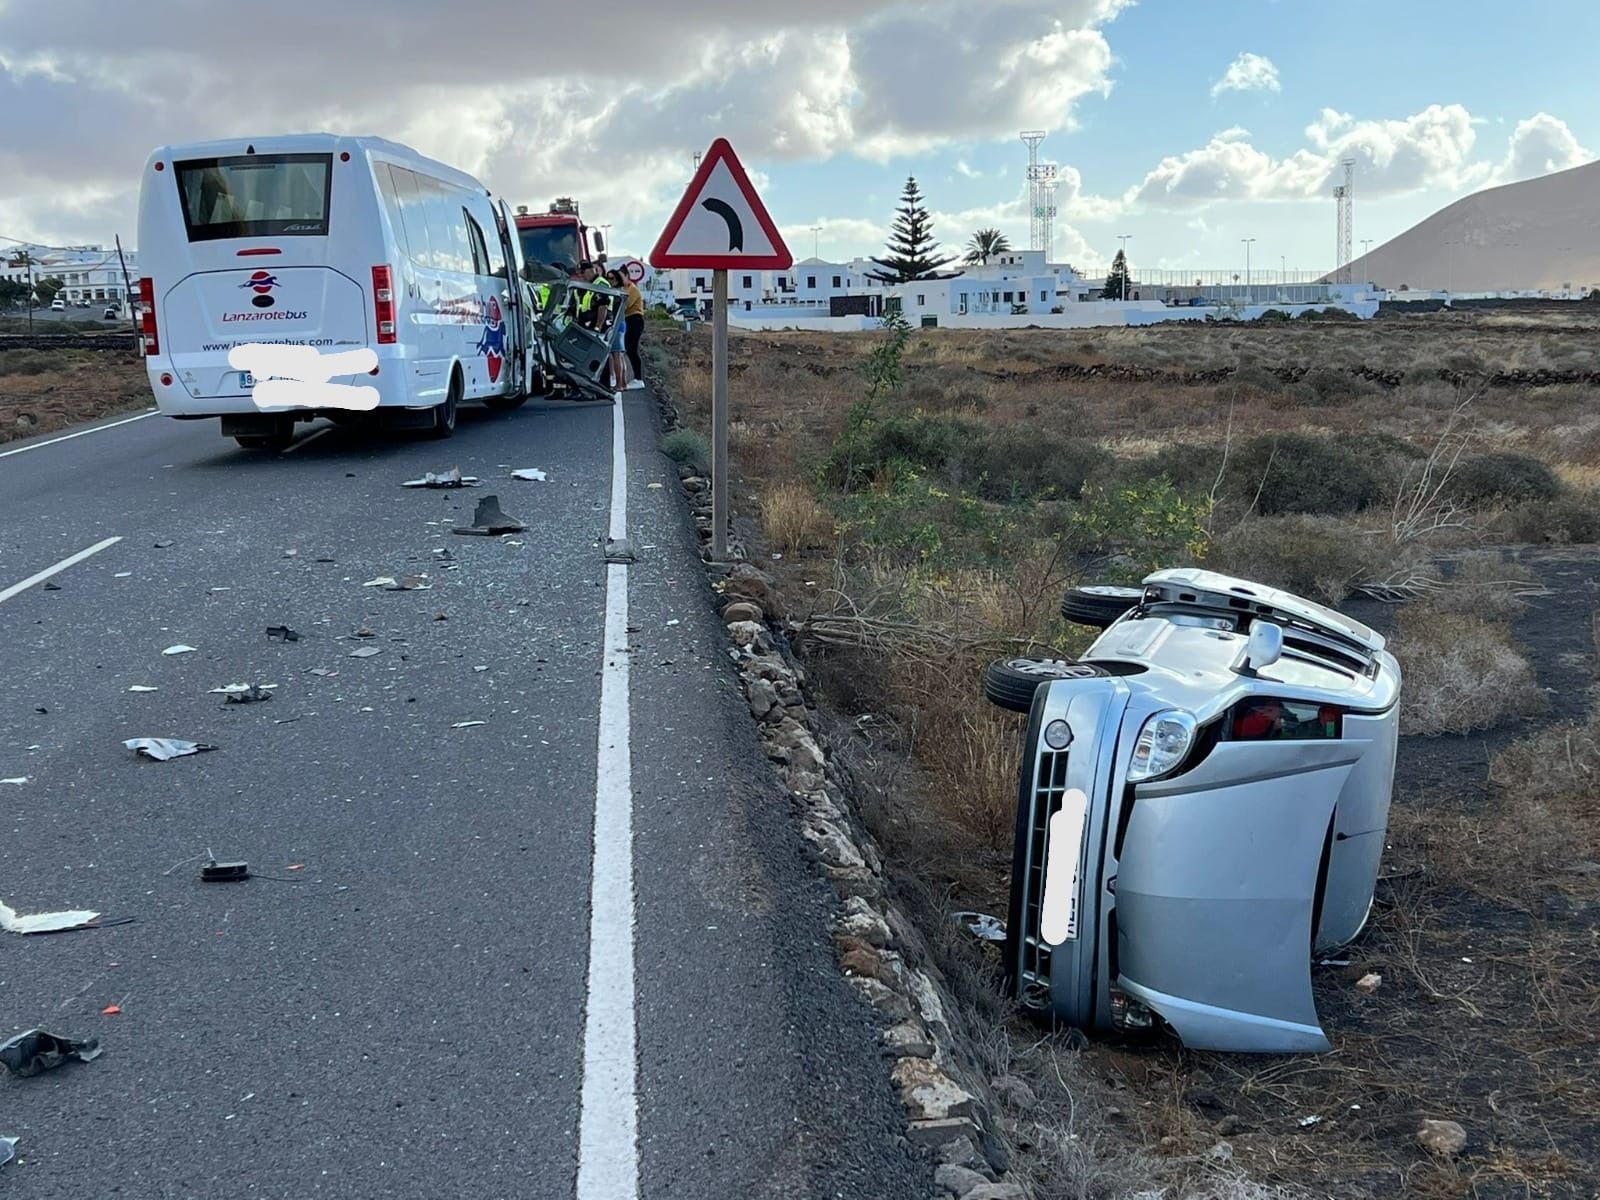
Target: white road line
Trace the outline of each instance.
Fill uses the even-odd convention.
[[[599,723],[589,959],[576,1200],[638,1200],[635,1004],[634,999],[634,924],[627,567],[614,563],[607,567],[607,592]],[[620,396],[614,401],[610,537],[626,537],[626,466],[623,406]]]
[[[329,425],[310,434],[299,441],[284,449],[280,454],[289,454],[301,449],[318,438],[333,431],[334,426]]]
[[[0,458],[3,458],[39,449],[72,439],[114,428],[155,415],[160,410],[153,408],[137,415],[54,438],[5,451],[0,451]]]
[[[106,549],[122,540],[121,536],[114,536],[105,539],[74,554],[12,586],[0,591],[0,603],[4,602],[66,569]]]

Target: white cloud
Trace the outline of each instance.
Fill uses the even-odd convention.
[[[1211,87],[1211,96],[1216,97],[1225,92],[1266,90],[1276,92],[1281,90],[1278,70],[1269,58],[1247,51],[1239,54],[1229,65],[1225,72]]]
[[[1534,116],[1519,122],[1511,136],[1507,155],[1497,178],[1504,182],[1511,182],[1568,169],[1591,161],[1594,155],[1580,144],[1565,122],[1542,111]]]
[[[6,114],[6,137],[0,141],[0,230],[46,240],[75,240],[131,230],[139,167],[153,146],[207,138],[310,129],[379,133],[470,171],[513,200],[541,204],[562,193],[583,197],[620,225],[661,214],[687,179],[691,155],[719,135],[728,137],[747,161],[823,161],[845,153],[877,160],[1014,135],[1020,127],[1071,128],[1076,103],[1110,89],[1111,50],[1101,29],[1128,0],[996,0],[977,22],[959,0],[817,0],[779,12],[741,0],[614,0],[603,24],[628,31],[616,54],[553,53],[593,43],[595,14],[582,7],[489,0],[472,7],[466,36],[440,38],[437,7],[419,0],[277,0],[270,8],[230,6],[214,20],[197,22],[186,4],[110,7],[96,0],[17,5],[0,0],[0,111]],[[61,197],[90,197],[96,202],[73,213]]]
[[[1434,105],[1407,118],[1359,121],[1326,108],[1305,132],[1312,145],[1277,159],[1232,130],[1214,136],[1204,147],[1165,158],[1124,197],[1125,201],[1156,208],[1192,208],[1220,201],[1269,200],[1301,200],[1326,197],[1342,172],[1340,161],[1347,157],[1356,159],[1356,196],[1394,195],[1429,188],[1459,189],[1484,182],[1491,171],[1486,164],[1474,162],[1475,121],[1461,105]]]
[[[954,168],[957,173],[967,178],[979,178],[983,177],[983,172],[972,167],[963,159],[959,159],[954,163]]]

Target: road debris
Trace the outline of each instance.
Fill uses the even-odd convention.
[[[1375,992],[1382,983],[1382,975],[1378,973],[1367,973],[1354,984],[1357,990],[1367,994]]]
[[[536,468],[524,468],[511,471],[511,478],[526,481],[546,482],[549,478],[544,470]]]
[[[163,650],[162,653],[165,656],[174,656],[188,653],[197,652],[195,647],[184,644],[175,644]]]
[[[450,727],[453,729],[461,729],[485,725],[487,723],[482,720],[468,720],[455,723]]]
[[[165,539],[163,540],[158,540],[153,543],[153,547],[159,549],[169,548],[174,545],[174,541],[169,539]]]
[[[21,776],[0,779],[0,784],[24,785],[31,781],[31,776]]]
[[[1320,1115],[1312,1114],[1299,1118],[1298,1125],[1303,1128],[1310,1127],[1320,1123],[1323,1119]]]
[[[203,882],[238,882],[247,880],[250,876],[247,862],[242,861],[228,862],[219,862],[212,860],[202,865],[200,877]]]
[[[89,927],[100,917],[100,913],[89,910],[71,910],[25,915],[19,915],[4,902],[0,902],[0,931],[27,936],[70,931]]]
[[[364,658],[370,657],[380,653],[381,648],[376,646],[364,646],[350,652],[349,657]]]
[[[381,576],[367,581],[362,584],[363,587],[383,587],[387,588],[395,586],[398,581],[392,576]]]
[[[123,1010],[119,1004],[111,1004],[101,1010],[101,1015],[120,1015]]]
[[[467,535],[492,536],[525,531],[526,526],[503,512],[500,507],[497,495],[487,495],[478,502],[471,527],[452,527],[452,533]]]
[[[132,573],[131,571],[127,571],[123,572],[118,572],[114,574],[114,578],[126,578],[131,577]]]
[[[422,478],[404,481],[401,486],[409,488],[450,489],[479,486],[480,481],[478,477],[462,476],[459,467],[452,467],[448,472],[426,472]]]
[[[15,1147],[19,1139],[0,1136],[0,1166],[10,1161],[15,1155]]]
[[[209,694],[222,694],[225,698],[225,703],[248,703],[268,700],[272,698],[271,692],[277,688],[277,684],[236,683],[210,689]]]
[[[329,678],[334,677],[338,675],[338,671],[323,667],[308,668],[307,672],[320,677]]]
[[[16,1036],[0,1044],[0,1064],[19,1077],[31,1077],[56,1068],[73,1059],[87,1063],[102,1053],[97,1038],[79,1040],[57,1036],[41,1030],[35,1029]]]
[[[133,693],[145,693],[158,691],[157,687],[145,685],[132,685],[126,690]]]
[[[631,540],[627,538],[608,538],[605,543],[604,559],[608,564],[619,565],[626,565],[636,562],[636,556],[631,544]]]
[[[396,581],[391,581],[384,590],[396,591],[429,590],[434,586],[425,575],[408,575],[400,578]]]
[[[125,748],[157,761],[167,761],[174,758],[217,749],[216,745],[171,738],[155,738],[141,737],[128,739],[123,742]]]
[[[300,640],[300,634],[287,626],[280,625],[267,627],[266,632],[269,640],[280,640],[286,642],[294,642]]]
[[[989,914],[967,911],[959,911],[951,914],[951,919],[968,934],[982,941],[1000,943],[1006,940],[1006,930],[1004,922]]]

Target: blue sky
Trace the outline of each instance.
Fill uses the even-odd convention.
[[[444,17],[434,0],[277,0],[269,6],[225,6],[200,23],[185,0],[113,6],[98,0],[0,0],[0,234],[52,244],[134,238],[140,166],[152,148],[191,140],[318,130],[385,135],[473,173],[517,204],[576,195],[590,221],[611,225],[614,248],[648,250],[688,178],[693,153],[725,135],[750,168],[798,256],[810,255],[815,224],[825,258],[878,253],[906,174],[919,177],[947,248],[992,224],[1026,245],[1022,128],[1048,129],[1043,158],[1061,165],[1056,258],[1103,267],[1125,233],[1136,270],[1239,268],[1248,236],[1257,268],[1326,271],[1334,255],[1332,180],[1342,156],[1357,158],[1355,240],[1384,241],[1464,193],[1588,161],[1600,147],[1600,110],[1592,94],[1600,11],[1597,0],[1532,0],[1520,6],[1469,0],[824,0],[780,7],[741,0],[613,0],[604,7],[482,0]],[[382,53],[348,53],[378,37]]]

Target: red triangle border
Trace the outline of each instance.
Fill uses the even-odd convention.
[[[650,264],[657,268],[749,269],[753,270],[786,269],[793,265],[793,257],[728,141],[719,137],[712,144],[649,255]],[[739,254],[698,256],[668,253],[667,248],[680,230],[718,161],[726,162],[731,175],[747,201],[759,225],[776,252],[771,255],[749,255]]]

